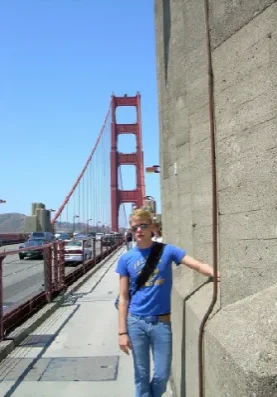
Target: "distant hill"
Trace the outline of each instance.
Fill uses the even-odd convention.
[[[20,233],[24,232],[24,224],[26,216],[24,214],[16,213],[7,213],[5,214],[0,214],[0,233]],[[55,222],[55,231],[57,232],[61,231],[66,232],[72,232],[73,228],[73,224],[68,222]],[[86,232],[87,230],[87,225],[83,223],[75,223],[75,231]],[[101,228],[94,226],[90,226],[89,231],[99,231],[104,232],[103,228]]]
[[[16,213],[7,213],[5,214],[0,214],[0,233],[20,233],[24,232],[24,224],[26,216],[24,214]],[[56,222],[55,226],[55,230],[57,231],[72,232],[73,228],[73,224],[68,222]],[[85,232],[88,226],[83,223],[75,223],[75,231],[80,231]],[[90,227],[89,231],[95,231],[97,227]]]
[[[97,227],[93,225],[91,225],[90,224],[89,229],[87,224],[81,222],[77,222],[76,221],[74,230],[77,232],[83,232],[81,233],[92,232],[107,232],[107,230],[105,228],[101,227]],[[55,231],[58,232],[72,232],[73,230],[73,223],[65,222],[58,222],[58,220],[55,224]]]
[[[58,232],[62,231],[65,232],[72,232],[73,230],[73,224],[69,222],[58,222],[58,220],[55,224],[55,231]],[[84,234],[87,230],[87,225],[83,223],[79,222],[77,223],[76,221],[75,226],[75,231],[84,232]],[[89,231],[96,231],[96,227],[94,226],[90,226]]]
[[[0,214],[0,233],[19,233],[24,232],[24,225],[25,217],[27,217],[23,214],[17,213],[8,213],[4,214]]]

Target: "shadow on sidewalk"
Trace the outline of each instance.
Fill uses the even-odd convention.
[[[78,300],[92,293],[101,282],[108,272],[112,267],[116,261],[112,261],[112,262],[105,270],[89,291],[83,293],[81,292],[74,292],[68,296],[64,302],[58,308],[71,307],[75,306],[73,310],[67,317],[59,327],[55,333],[51,335],[47,335],[47,338],[43,337],[43,335],[37,335],[30,338],[30,336],[25,339],[17,348],[34,345],[38,347],[44,346],[41,351],[28,365],[22,372],[15,382],[5,394],[3,397],[10,397],[18,388],[25,379],[31,370],[33,370],[35,366],[45,353],[49,347],[55,340],[60,333],[67,324],[74,316],[81,307],[81,303],[85,302],[78,303]],[[9,373],[18,365],[18,361],[15,359],[15,365],[12,367],[10,369],[0,382],[2,382]],[[3,363],[10,358],[8,356],[3,362]]]

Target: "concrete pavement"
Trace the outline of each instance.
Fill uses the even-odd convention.
[[[122,354],[117,345],[117,311],[114,307],[113,303],[117,295],[118,285],[118,278],[114,271],[118,257],[125,249],[119,251],[110,259],[77,291],[72,293],[64,304],[40,326],[17,348],[4,360],[0,364],[0,396],[31,397],[72,397],[129,397],[134,396],[132,357]],[[166,396],[171,396],[170,391]]]

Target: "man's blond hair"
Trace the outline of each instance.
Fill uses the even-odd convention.
[[[146,222],[152,224],[153,222],[153,220],[152,215],[150,211],[142,208],[138,209],[135,209],[131,214],[129,218],[129,222],[130,224],[133,219],[138,219]]]

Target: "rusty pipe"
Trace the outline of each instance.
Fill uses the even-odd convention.
[[[218,283],[217,279],[218,265],[218,235],[217,231],[218,217],[217,186],[216,161],[215,136],[215,122],[214,99],[214,80],[211,48],[209,18],[209,0],[204,0],[205,29],[206,31],[206,43],[208,62],[208,95],[209,115],[210,133],[211,155],[212,186],[212,215],[213,255],[214,276],[213,279],[213,294],[212,299],[200,325],[198,343],[199,387],[199,397],[205,397],[204,361],[204,332],[207,321],[217,301],[218,295]]]

